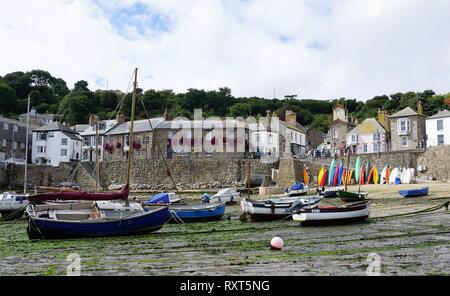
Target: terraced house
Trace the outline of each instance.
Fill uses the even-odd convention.
[[[406,108],[390,116],[389,116],[391,135],[391,145],[390,150],[395,151],[399,150],[418,149],[422,149],[426,147],[426,133],[425,118],[423,110],[423,107],[419,101],[417,112],[409,107]]]
[[[26,123],[11,119],[0,116],[0,162],[6,161],[23,163],[25,162],[26,146],[26,133],[27,127]],[[32,139],[31,132],[28,135],[28,149],[30,153],[31,151]],[[37,128],[34,125],[30,125],[30,132],[33,128]]]

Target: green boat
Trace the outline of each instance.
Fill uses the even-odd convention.
[[[367,198],[368,194],[367,192],[350,192],[342,190],[339,190],[337,193],[340,198],[345,202],[356,202],[365,200]]]

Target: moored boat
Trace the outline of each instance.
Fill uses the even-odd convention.
[[[367,198],[368,194],[367,192],[352,192],[341,190],[340,189],[337,193],[338,196],[345,202],[354,202],[361,201]]]
[[[311,196],[309,197],[305,196],[303,197],[277,198],[272,199],[258,200],[248,199],[241,201],[241,208],[242,212],[248,215],[252,221],[268,221],[281,220],[286,218],[290,216],[291,214],[289,210],[295,207],[295,208],[317,204],[321,200],[321,196]]]
[[[310,207],[304,207],[296,211],[292,216],[294,221],[299,221],[302,226],[317,225],[341,224],[367,220],[370,212],[369,208],[370,206],[370,200],[356,203],[340,206],[324,206],[318,205]]]
[[[21,218],[23,215],[26,207],[28,203],[28,199],[29,195],[27,194],[20,194],[7,192],[3,192],[0,196],[0,212],[2,220],[13,220]]]
[[[308,186],[307,186],[303,183],[296,183],[289,187],[286,193],[286,195],[293,197],[298,196],[306,195],[308,191]]]
[[[399,194],[405,197],[417,197],[424,196],[428,195],[429,191],[429,187],[422,187],[422,188],[406,190],[401,190],[400,189]]]
[[[227,204],[236,204],[240,195],[241,194],[234,189],[230,188],[224,188],[226,189],[221,189],[219,192],[214,195],[210,197],[210,202],[224,202]]]

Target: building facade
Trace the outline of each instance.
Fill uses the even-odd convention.
[[[362,154],[384,152],[386,151],[386,145],[388,137],[386,131],[382,125],[374,118],[366,119],[349,132],[347,134],[346,140],[347,146],[353,154]]]
[[[36,109],[32,108],[29,113],[30,124],[32,124],[39,127],[45,126],[55,121],[56,114],[41,114],[37,113]],[[26,123],[27,121],[27,113],[26,113],[19,115],[19,120],[22,122]]]
[[[328,141],[329,150],[332,155],[338,154],[339,155],[344,155],[346,146],[346,141],[347,133],[355,127],[357,127],[355,123],[349,121],[348,112],[344,106],[337,104],[333,109],[333,121],[330,125],[327,137]]]
[[[12,162],[16,162],[24,163],[25,161],[26,150],[27,124],[19,121],[3,117],[0,117],[0,162],[8,161]],[[35,126],[30,124],[29,128],[30,132],[28,135],[28,154],[30,158],[31,156],[32,139],[31,130],[37,126]]]
[[[423,108],[419,103],[418,112],[414,111],[412,108],[408,107],[390,116],[389,116],[391,135],[391,139],[390,150],[394,151],[401,150],[424,148],[426,147],[426,135],[425,118],[423,114]]]
[[[46,126],[34,129],[32,137],[32,162],[37,165],[44,165],[59,166],[61,162],[79,161],[81,158],[81,150],[82,142],[81,138],[77,132],[58,122],[55,121]]]
[[[444,145],[450,145],[450,111],[446,110],[443,110],[432,116],[426,118],[427,147],[439,146]]]

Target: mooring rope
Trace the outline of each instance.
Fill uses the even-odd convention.
[[[407,216],[419,214],[423,213],[427,213],[432,212],[438,210],[445,207],[447,212],[448,210],[450,202],[450,201],[448,201],[444,203],[433,207],[428,208],[413,212],[399,214],[387,215],[389,216],[375,217],[369,219],[372,220],[376,220],[387,219],[397,217]]]

